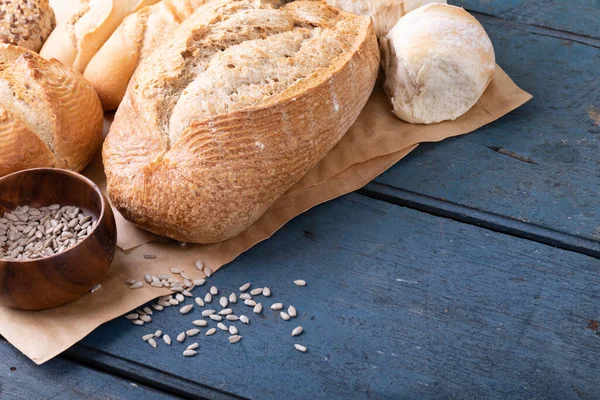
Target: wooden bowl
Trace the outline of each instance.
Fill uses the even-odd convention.
[[[37,310],[51,308],[71,302],[88,292],[106,276],[113,259],[116,248],[116,225],[112,210],[107,200],[93,182],[79,174],[66,170],[45,168],[20,171],[0,178],[0,217],[7,211],[11,211],[18,206],[27,205],[35,208],[56,204],[63,206],[77,206],[87,214],[92,214],[98,221],[97,226],[93,232],[77,245],[61,253],[46,258],[24,261],[0,261],[0,304],[7,307],[28,310]]]

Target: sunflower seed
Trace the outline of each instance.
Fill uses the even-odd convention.
[[[225,308],[218,312],[218,314],[222,316],[226,316],[232,314],[233,312],[234,311],[230,308]]]
[[[204,270],[203,270],[206,276],[209,277],[212,275],[212,269],[211,269],[208,267],[204,267]]]
[[[294,328],[291,335],[294,336],[300,335],[303,331],[303,327],[301,326],[297,326],[299,327]]]
[[[224,331],[228,331],[228,327],[224,324],[225,323],[219,322],[217,325],[218,328]]]
[[[150,316],[146,315],[142,316],[140,316],[140,320],[141,320],[146,323],[150,323],[152,320],[152,318]]]
[[[251,290],[250,294],[253,296],[261,295],[263,292],[264,288],[254,288],[256,289]]]
[[[238,334],[238,330],[235,326],[231,325],[229,328],[229,333],[232,335],[236,335]]]
[[[205,284],[205,279],[197,279],[193,281],[194,285],[197,286],[201,286]]]
[[[168,301],[171,299],[172,299],[172,295],[165,295],[167,296],[163,296],[159,297],[159,300]]]
[[[170,305],[175,306],[179,305],[180,302],[176,299],[170,299],[169,302]]]
[[[138,281],[134,283],[128,288],[133,289],[138,289],[143,287],[143,283],[139,281]]]
[[[127,279],[125,282],[126,284],[131,285],[137,282],[135,281],[137,280],[131,279]]]
[[[161,281],[155,280],[157,281],[152,281],[151,286],[154,287],[159,288],[163,287],[163,285]]]
[[[185,300],[183,295],[181,293],[177,293],[175,297],[175,299],[181,303],[182,302]]]
[[[159,276],[158,274],[158,279],[163,280],[168,280],[171,276],[168,274],[160,274]]]
[[[198,343],[194,343],[190,345],[185,349],[188,350],[194,350],[198,348],[199,346],[199,344]]]
[[[205,303],[211,303],[212,301],[212,295],[210,293],[206,293],[205,297],[204,298]]]
[[[217,329],[215,328],[210,328],[205,334],[205,336],[209,336],[214,335],[217,331]]]
[[[259,314],[262,312],[263,307],[261,303],[258,303],[254,306],[253,311],[254,313]]]
[[[217,287],[216,286],[212,286],[209,291],[211,295],[215,296],[218,295],[219,292]]]
[[[95,285],[91,290],[91,293],[94,293],[99,290],[102,286],[101,284],[99,284]]]
[[[184,286],[189,289],[193,287],[193,285],[192,281],[188,280],[189,279],[184,279],[183,283],[183,287]]]
[[[204,263],[200,260],[196,260],[194,263],[195,267],[199,270],[202,270],[204,267]]]
[[[182,292],[183,296],[188,297],[193,297],[192,293],[188,290],[185,290]]]
[[[294,306],[290,305],[288,308],[288,313],[290,317],[295,317],[297,316],[297,312]]]
[[[196,335],[201,332],[199,331],[201,330],[193,328],[195,329],[190,329],[185,332],[185,333],[187,336],[188,337],[196,336]]]
[[[228,338],[229,342],[232,344],[239,342],[242,338],[242,336],[237,335],[233,335]]]
[[[147,274],[144,275],[144,279],[148,284],[152,283],[153,279],[152,275],[147,273]]]
[[[275,303],[273,304],[272,304],[270,308],[272,309],[270,310],[282,310],[283,308],[283,304],[281,303]]]
[[[239,317],[235,315],[231,314],[227,315],[226,314],[226,319],[229,321],[235,321],[239,320]]]
[[[156,255],[152,254],[144,254],[143,257],[145,259],[156,259]]]
[[[161,337],[163,333],[162,330],[158,330],[154,333],[154,337],[160,338]]]
[[[179,310],[181,314],[188,314],[193,308],[193,304],[189,304],[184,306]]]
[[[228,301],[227,297],[224,297],[224,296],[219,299],[220,306],[224,308],[227,307],[228,303]]]
[[[135,325],[141,326],[144,325],[144,321],[137,319],[139,320],[132,320],[131,322]]]
[[[177,284],[174,284],[173,286],[172,284],[170,289],[175,292],[182,292],[184,290],[182,286]]]
[[[181,272],[182,271],[178,268],[172,268],[170,269],[171,273],[176,274],[180,274]]]
[[[202,315],[203,317],[207,317],[213,314],[215,314],[215,310],[209,309],[208,310],[204,310],[202,311]]]
[[[296,280],[295,279],[294,284],[300,287],[303,287],[307,285],[306,281],[299,279],[301,280]]]
[[[251,284],[252,283],[247,283],[243,284],[240,288],[239,286],[239,291],[244,292],[250,288]]]
[[[237,297],[235,293],[231,293],[229,296],[229,302],[232,303],[237,303]]]
[[[195,356],[198,352],[194,350],[186,350],[181,354],[186,357],[190,357]]]
[[[164,309],[164,307],[162,305],[158,304],[152,304],[152,308],[157,311],[163,311]]]
[[[177,342],[182,343],[184,340],[185,342],[186,336],[186,332],[180,332],[182,333],[178,334],[177,339],[176,337]]]
[[[305,351],[306,353],[307,349],[305,346],[298,344],[294,344],[294,346],[296,349],[297,350],[304,353]]]
[[[249,293],[241,293],[239,297],[242,300],[247,300],[252,299],[252,298]]]
[[[139,315],[136,313],[133,313],[125,315],[125,318],[131,320],[135,320],[139,318]]]
[[[152,338],[147,341],[152,347],[156,349],[158,345],[155,339],[153,338]]]
[[[205,305],[203,300],[199,297],[198,297],[196,298],[195,299],[195,303],[200,307],[204,307],[204,305]]]
[[[167,280],[168,284],[172,284],[179,283],[180,285],[180,281],[175,278],[171,277],[167,278]]]
[[[171,345],[172,341],[170,337],[170,336],[165,334],[162,338],[163,338],[163,340],[167,345]]]
[[[161,282],[163,287],[169,288],[171,285],[168,281],[163,279],[164,280],[159,281]]]
[[[209,316],[210,319],[216,321],[220,321],[222,320],[222,316],[213,314]]]
[[[290,320],[290,316],[286,313],[284,312],[280,312],[280,316],[283,320],[287,321]]]
[[[256,306],[257,303],[254,300],[250,299],[246,299],[245,301],[244,299],[244,304],[248,306],[252,307]]]
[[[169,307],[172,305],[168,302],[170,301],[160,300],[159,299],[158,304],[159,306],[164,308],[165,307]]]
[[[270,288],[266,287],[263,290],[263,291],[262,295],[266,297],[270,297],[271,296],[271,292]]]
[[[243,315],[242,314],[239,318],[240,321],[245,324],[249,324],[250,322],[249,318],[247,316]]]
[[[151,308],[146,306],[146,307],[143,308],[143,310],[146,314],[151,315],[153,314],[153,312]]]
[[[145,341],[149,341],[148,340],[154,337],[154,334],[147,334],[143,336],[142,335],[142,339]]]
[[[198,319],[193,321],[192,324],[199,327],[206,327],[208,323],[206,320]]]

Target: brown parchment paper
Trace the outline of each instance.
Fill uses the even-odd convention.
[[[132,225],[116,214],[119,240],[115,260],[106,279],[102,283],[102,288],[62,307],[36,312],[15,310],[0,307],[0,334],[36,363],[41,364],[64,351],[103,323],[115,318],[157,297],[170,293],[167,289],[158,289],[145,285],[142,289],[130,290],[124,281],[129,278],[142,280],[145,273],[157,274],[166,273],[172,266],[182,266],[193,279],[204,276],[193,267],[194,260],[201,259],[215,271],[261,241],[267,239],[291,219],[312,207],[360,188],[404,157],[421,142],[432,142],[470,132],[497,119],[528,101],[532,97],[518,86],[498,67],[492,82],[476,106],[458,120],[434,125],[411,125],[397,119],[389,110],[387,99],[380,88],[376,88],[360,117],[336,147],[300,181],[270,207],[265,214],[248,229],[236,237],[218,244],[181,246],[175,242],[161,239]],[[103,189],[106,185],[99,154],[96,159],[84,172]],[[153,260],[143,259],[145,253],[155,254],[157,258]]]

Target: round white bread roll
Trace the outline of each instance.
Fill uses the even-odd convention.
[[[495,70],[495,57],[492,43],[481,24],[472,16],[461,8],[443,4],[431,4],[411,12],[402,18],[381,42],[383,67],[386,73],[384,88],[390,99],[394,113],[402,120],[412,123],[430,124],[448,120],[454,120],[467,112],[478,101],[490,82]]]
[[[47,0],[13,0],[11,1],[0,1],[0,42],[20,46],[38,52],[56,25],[55,15]]]

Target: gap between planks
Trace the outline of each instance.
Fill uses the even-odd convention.
[[[367,197],[416,210],[437,216],[451,219],[459,222],[477,226],[496,232],[540,243],[565,250],[571,251],[600,259],[600,242],[555,230],[545,227],[489,212],[485,212],[480,210],[437,198],[403,189],[396,188],[382,183],[372,182],[355,192]]]

